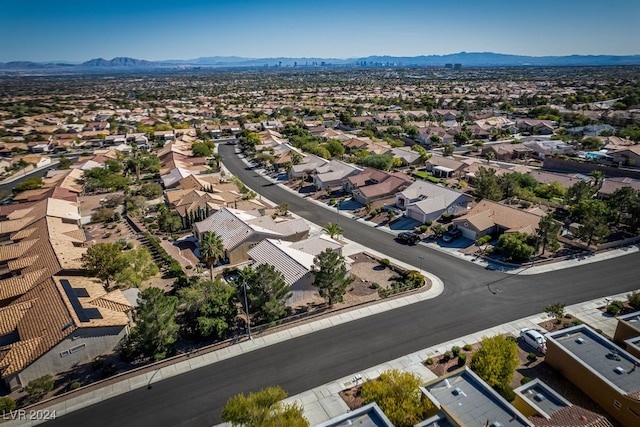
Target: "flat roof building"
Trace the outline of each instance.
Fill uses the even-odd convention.
[[[466,367],[443,378],[435,380],[421,389],[453,425],[466,426],[510,427],[521,426],[533,427],[533,425],[529,420],[488,385],[472,371]],[[442,424],[434,423],[430,420],[426,420],[432,424],[419,424],[429,426]]]
[[[547,334],[547,345],[546,362],[559,371],[596,402],[605,410],[625,426],[640,426],[640,360],[604,337],[586,325],[579,325],[574,327]]]

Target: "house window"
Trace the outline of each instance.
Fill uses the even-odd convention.
[[[72,354],[79,351],[84,350],[82,349],[86,348],[86,344],[84,343],[79,345],[78,345],[69,349],[69,353]]]
[[[614,401],[613,405],[615,409],[620,410],[622,406],[620,402],[618,400],[614,400]]]
[[[60,353],[60,357],[65,357],[69,355],[69,353],[70,355],[69,350],[66,350]]]

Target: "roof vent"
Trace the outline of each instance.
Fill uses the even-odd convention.
[[[615,373],[621,374],[625,373],[625,372],[624,368],[620,367],[616,367],[615,369],[614,367],[614,372],[617,372]]]
[[[489,426],[494,427],[502,427],[502,424],[500,422],[496,421],[495,421]]]
[[[447,388],[450,388],[451,386],[451,385],[448,379],[445,379],[444,382]]]
[[[460,395],[462,394],[462,390],[458,387],[457,387],[451,392],[456,396]]]
[[[576,342],[579,344],[583,344],[585,340],[581,337],[580,337],[576,339]]]
[[[541,402],[545,400],[546,398],[545,396],[539,393],[535,395],[534,398],[536,401]]]

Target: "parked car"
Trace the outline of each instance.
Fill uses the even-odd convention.
[[[397,235],[398,240],[405,242],[409,244],[414,245],[418,243],[421,239],[420,235],[417,234],[413,232],[403,232]]]
[[[456,228],[449,230],[443,235],[442,240],[445,242],[451,242],[456,239],[462,236],[462,234],[461,230],[460,230]]]
[[[546,353],[546,337],[536,330],[532,329],[525,328],[520,331],[520,336],[524,343],[525,343],[540,353]]]

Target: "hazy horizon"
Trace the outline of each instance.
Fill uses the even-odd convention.
[[[127,2],[116,0],[106,4],[77,0],[68,0],[64,2],[5,0],[0,7],[0,61],[68,62],[78,63],[97,58],[127,57],[152,61],[220,56],[235,56],[248,58],[307,57],[345,59],[372,56],[400,56],[443,55],[464,52],[488,52],[512,55],[540,56],[595,55],[639,55],[640,27],[634,22],[640,14],[640,2],[588,0],[568,0],[561,2],[541,0],[528,4],[521,2],[461,0],[452,5],[430,0],[400,0],[392,4],[383,0],[326,1],[319,5],[290,0],[260,1],[256,0],[236,1],[231,0],[170,2],[164,0]]]

